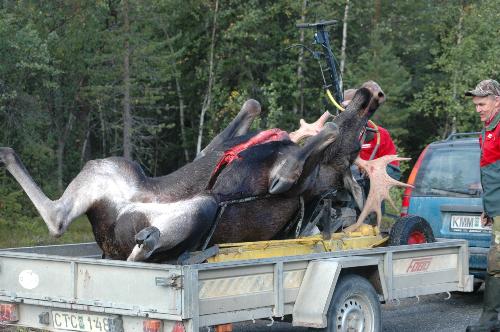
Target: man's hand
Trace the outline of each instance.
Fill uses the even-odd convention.
[[[487,227],[492,226],[493,222],[493,218],[489,217],[488,215],[483,212],[481,215],[481,223],[483,227]]]

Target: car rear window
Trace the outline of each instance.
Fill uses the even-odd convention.
[[[479,145],[465,145],[461,146],[450,146],[429,148],[421,164],[415,183],[415,188],[412,195],[459,197],[479,197],[482,192],[480,181],[480,173],[479,166],[480,152]]]

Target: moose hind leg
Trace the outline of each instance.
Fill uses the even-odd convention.
[[[0,148],[0,162],[4,163],[7,169],[21,186],[30,199],[48,227],[49,233],[54,236],[59,236],[63,234],[69,224],[77,217],[85,212],[90,205],[89,202],[81,199],[77,200],[77,195],[81,194],[82,178],[82,172],[73,181],[59,200],[53,201],[48,198],[34,181],[13,149],[4,147]]]
[[[52,235],[59,235],[57,222],[54,220],[54,216],[58,214],[57,211],[56,204],[45,195],[32,178],[19,158],[12,148],[5,147],[0,147],[0,160],[15,179],[19,183],[34,205],[42,217]]]
[[[204,236],[207,235],[215,220],[218,209],[218,202],[210,195],[201,195],[185,200],[172,203],[133,203],[128,208],[129,211],[140,211],[146,216],[150,225],[137,232],[134,239],[136,243],[127,259],[129,261],[143,261],[149,259],[151,255],[162,253],[167,253],[174,248],[181,246],[185,249],[190,249],[197,248],[200,244]],[[130,218],[130,213],[124,213],[123,218]]]
[[[131,200],[140,190],[140,184],[145,179],[141,169],[134,163],[122,158],[113,157],[104,159],[88,161],[78,175],[73,179],[59,199],[53,203],[55,206],[52,212],[55,216],[54,220],[57,224],[59,232],[63,233],[73,220],[92,209],[116,210]],[[105,206],[95,206],[99,202],[106,202]]]
[[[261,111],[261,107],[259,102],[253,99],[248,99],[243,105],[241,109],[237,115],[222,132],[221,132],[200,152],[196,158],[197,159],[203,156],[217,148],[223,145],[225,141],[232,138],[244,135],[247,133],[254,119],[259,115]]]

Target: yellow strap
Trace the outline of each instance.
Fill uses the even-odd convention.
[[[380,132],[377,125],[372,121],[370,120],[367,121],[371,124],[372,124],[372,125],[376,131],[377,139],[376,144],[379,145],[380,145]]]
[[[326,89],[326,92],[329,99],[336,108],[341,112],[345,110],[341,105],[337,103],[337,102],[333,96],[330,90],[328,89]]]

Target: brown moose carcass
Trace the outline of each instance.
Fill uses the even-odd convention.
[[[102,250],[105,258],[138,261],[157,261],[175,257],[187,250],[196,250],[218,220],[210,241],[216,243],[263,240],[272,239],[292,220],[299,209],[301,196],[306,201],[328,187],[341,187],[353,182],[349,167],[356,159],[360,148],[358,134],[385,96],[377,85],[368,84],[359,89],[346,111],[322,126],[326,116],[312,126],[303,122],[300,130],[290,134],[277,130],[248,134],[251,123],[260,114],[260,104],[254,100],[247,101],[233,121],[204,149],[196,159],[173,173],[159,177],[147,177],[137,163],[118,157],[89,161],[57,200],[50,200],[35,183],[12,148],[0,148],[0,159],[32,201],[53,236],[61,236],[73,220],[83,214],[88,216],[97,243]],[[240,201],[228,206],[220,213],[221,202]],[[310,136],[303,146],[296,143],[298,137]],[[258,199],[245,200],[250,196]]]

